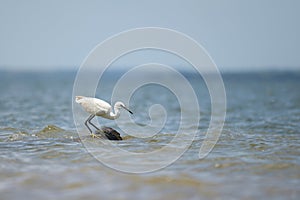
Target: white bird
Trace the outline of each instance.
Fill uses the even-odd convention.
[[[87,113],[91,114],[85,122],[86,127],[87,127],[92,135],[93,135],[91,128],[88,125],[88,123],[94,127],[95,129],[99,130],[99,128],[94,125],[91,121],[95,116],[98,116],[112,120],[117,119],[120,115],[120,109],[122,108],[126,110],[130,113],[133,114],[122,102],[116,102],[114,106],[114,113],[110,104],[100,99],[89,97],[80,96],[76,96],[75,99],[76,103],[79,103]]]

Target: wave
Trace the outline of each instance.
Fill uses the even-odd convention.
[[[51,138],[56,139],[54,138],[61,139],[73,139],[71,140],[78,138],[78,134],[75,132],[67,130],[51,124],[49,124],[40,130],[36,131],[21,130],[13,127],[1,127],[0,130],[0,142],[17,141],[34,139],[35,138],[39,138],[43,139],[47,138]]]

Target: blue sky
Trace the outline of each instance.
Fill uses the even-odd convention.
[[[113,0],[109,1],[57,0],[48,1],[30,0],[25,1],[7,0],[0,0],[0,69],[27,70],[40,69],[77,69],[88,54],[96,45],[111,36],[127,29],[152,26],[170,28],[185,33],[203,45],[218,66],[220,70],[241,70],[300,69],[300,28],[299,24],[300,14],[300,1],[294,0],[218,0],[202,1],[198,0],[182,1],[173,0],[131,1],[119,1]]]

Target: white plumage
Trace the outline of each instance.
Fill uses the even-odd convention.
[[[91,121],[95,116],[99,116],[104,118],[113,120],[118,118],[120,115],[120,109],[122,108],[126,110],[132,114],[132,112],[121,102],[116,102],[114,106],[114,110],[113,110],[111,105],[108,103],[100,99],[89,97],[79,96],[75,96],[75,101],[81,105],[86,112],[90,114],[89,118],[85,121],[85,124],[91,133],[92,133],[92,131],[88,125],[88,123],[98,130],[99,130]]]

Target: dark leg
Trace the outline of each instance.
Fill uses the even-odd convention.
[[[92,134],[92,131],[88,125],[88,123],[91,117],[94,117],[94,115],[90,115],[86,121],[85,122],[86,127],[87,127],[91,134]]]
[[[99,130],[99,128],[94,125],[91,121],[95,116],[96,115],[91,115],[88,121],[90,125],[92,125],[95,129]]]

